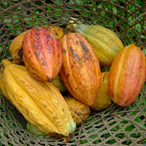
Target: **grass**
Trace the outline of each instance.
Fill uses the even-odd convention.
[[[114,6],[108,3],[104,4],[104,3],[97,0],[95,4],[93,0],[76,0],[77,6],[75,6],[77,11],[74,11],[74,15],[81,15],[83,19],[87,20],[88,24],[94,23],[95,24],[99,24],[108,28],[110,28],[118,33],[121,33],[122,35],[118,35],[121,39],[121,36],[126,40],[126,44],[130,44],[131,42],[137,44],[137,37],[141,39],[140,43],[144,42],[146,38],[144,33],[141,33],[143,28],[140,23],[136,23],[136,25],[132,25],[134,20],[137,18],[134,15],[130,15],[128,18],[128,22],[134,27],[126,29],[128,24],[125,22],[121,22],[121,19],[115,16],[113,21],[113,16],[120,13],[121,18],[124,19],[127,18],[127,14],[124,10],[120,12],[118,6]],[[23,29],[21,25],[21,15],[18,13],[21,12],[21,7],[17,7],[15,10],[15,13],[11,14],[7,13],[2,13],[3,22],[9,30],[6,34],[11,35],[10,42],[6,40],[9,38],[5,35],[2,39],[2,44],[0,44],[0,52],[1,57],[0,62],[3,56],[6,57],[10,56],[8,49],[11,41],[13,40],[15,36],[21,34]],[[49,1],[47,9],[43,17],[39,8],[34,9],[32,14],[26,13],[24,18],[23,16],[23,21],[25,21],[25,24],[28,28],[41,26],[39,24],[45,25],[50,22],[48,18],[51,18],[52,12],[53,10],[51,6],[53,2]],[[54,8],[55,10],[53,14],[56,16],[51,19],[56,20],[61,19],[60,23],[64,24],[70,14],[68,10],[72,10],[75,3],[74,0],[68,0],[68,4],[66,7],[67,11],[65,11],[63,17],[61,12],[62,10],[63,0],[53,0],[58,4]],[[94,139],[99,136],[96,134],[91,135],[95,131],[90,127],[86,128],[88,134],[91,133],[89,139],[93,140],[93,144],[97,144],[103,141],[100,139]],[[128,9],[130,13],[136,12],[137,17],[142,16],[143,12],[141,10],[137,11],[132,3],[128,3]],[[121,9],[125,7],[125,0],[110,0],[115,5],[118,1]],[[94,123],[102,130],[98,131],[101,133],[106,130],[101,128],[103,127],[101,118]],[[4,9],[10,8],[11,6],[9,2],[2,2],[0,6]],[[145,2],[142,0],[135,0],[135,4],[141,8]],[[125,128],[125,131],[131,132],[135,127],[133,123]],[[140,123],[142,122],[144,117],[138,115],[134,120],[135,122]],[[141,135],[139,132],[131,133],[130,137],[137,138]],[[125,137],[125,133],[119,133],[115,136],[121,139]],[[112,144],[116,143],[115,139],[111,139],[106,142],[106,144]],[[88,140],[84,138],[80,140],[80,144],[87,144]],[[117,131],[121,129],[120,125],[111,129],[111,131]],[[142,99],[139,106],[142,106],[146,104],[146,99]],[[111,136],[109,133],[107,133],[101,136],[105,138],[105,139]],[[125,33],[123,30],[127,29],[127,30],[128,35],[129,39],[124,37]],[[133,104],[128,107],[128,110],[131,110],[137,105]],[[130,145],[132,142],[129,140],[123,142],[123,144]],[[129,122],[123,119],[120,124],[124,125]],[[131,116],[137,115],[137,111],[133,111],[130,115]],[[136,100],[140,100],[142,96],[142,91],[139,95]],[[43,2],[37,2],[36,5],[43,6]],[[8,115],[7,117],[1,116],[3,120],[9,119]],[[2,29],[0,35],[1,37],[5,33]],[[91,123],[91,119],[85,122],[85,124]],[[142,140],[141,144],[146,144],[146,140]],[[84,7],[84,10],[82,7],[83,3],[89,6]],[[120,23],[122,27],[114,27]],[[144,16],[140,18],[140,20],[144,20]],[[143,49],[143,51],[146,55],[146,49]],[[110,123],[112,124],[108,126],[113,126],[115,123]],[[4,136],[7,137],[7,133],[4,133]],[[0,146],[3,146],[2,142],[0,142]],[[94,6],[90,14],[91,9],[89,9]],[[10,0],[16,2],[18,0]],[[28,6],[28,7],[32,7],[32,4]],[[8,51],[4,51],[5,48]],[[2,112],[2,107],[0,109]],[[143,110],[146,112],[146,109]],[[89,19],[89,15],[91,18]],[[137,36],[134,35],[137,34]],[[12,145],[14,144],[9,144]]]

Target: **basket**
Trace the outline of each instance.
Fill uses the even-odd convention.
[[[114,31],[118,35],[125,45],[132,43],[136,44],[139,47],[145,52],[146,42],[146,12],[145,8],[146,4],[143,0],[31,0],[1,0],[0,3],[0,61],[5,58],[10,58],[9,47],[12,40],[18,35],[24,31],[36,27],[46,25],[55,25],[65,27],[69,22],[72,17],[76,18],[86,24],[98,24]],[[61,145],[66,146],[80,146],[78,145],[92,146],[96,145],[101,146],[111,145],[116,146],[129,145],[131,146],[146,145],[146,88],[145,85],[136,100],[129,106],[124,108],[116,105],[114,103],[108,108],[100,112],[92,112],[89,118],[82,125],[77,127],[76,131],[72,134],[70,134],[70,142],[65,143],[59,138],[49,137],[51,138],[45,138],[37,137],[29,133],[26,129],[26,121],[16,108],[1,94],[0,97],[0,146],[57,146]]]

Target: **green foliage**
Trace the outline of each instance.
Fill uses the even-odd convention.
[[[84,140],[80,140],[80,144],[83,144],[88,143],[88,142],[85,138]]]

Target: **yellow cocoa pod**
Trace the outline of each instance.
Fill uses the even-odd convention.
[[[116,55],[124,46],[122,42],[118,36],[117,37],[116,33],[109,29],[99,25],[95,25],[77,24],[69,24],[65,27],[69,30],[73,31],[78,32],[84,36],[88,41],[94,49],[101,65],[104,66],[110,67],[114,58]]]
[[[72,115],[74,122],[78,125],[82,124],[82,122],[86,120],[87,119],[88,119],[90,112],[90,108],[86,105],[81,102],[73,97],[72,95],[68,94],[69,95],[65,96],[64,97],[68,105]]]
[[[16,37],[14,39],[11,43],[9,49],[9,51],[14,61],[19,64],[22,62],[23,62],[23,52],[22,45],[23,39],[26,33],[30,31],[32,29],[28,30],[22,33]]]
[[[1,63],[1,67],[0,76],[0,89],[2,94],[8,99],[9,98],[7,94],[5,86],[3,80],[3,72],[6,66],[7,66],[13,63],[7,59],[3,59]]]
[[[65,96],[64,97],[64,98],[68,105],[74,121],[77,125],[83,124],[81,123],[86,120],[87,119],[88,119],[90,112],[90,108],[73,97],[73,96],[69,94]],[[27,125],[26,127],[29,133],[30,133],[36,136],[41,137],[49,137],[51,136],[47,134],[38,130],[33,124],[27,121]]]
[[[24,66],[22,66],[15,64],[8,64],[4,69],[1,80],[0,79],[0,84],[2,88],[0,88],[1,92],[5,94],[7,99],[15,106],[24,117],[24,118],[35,126],[42,132],[49,134],[49,135],[53,133],[65,136],[67,136],[75,130],[76,126],[76,125],[72,118],[71,113],[67,104],[63,97],[59,91],[52,83],[48,82],[44,82],[33,79],[28,73],[28,72]],[[5,90],[2,89],[5,88]]]
[[[0,88],[1,92],[3,95],[4,96],[8,99],[8,97],[5,86],[3,80],[3,73],[4,72],[0,71]]]
[[[58,39],[58,41],[66,34],[69,32],[66,28],[59,27],[57,26],[50,25],[45,27],[54,33],[52,34],[54,34],[56,39]]]
[[[1,62],[1,71],[3,72],[5,67],[13,63],[7,59],[3,59]]]
[[[96,98],[94,104],[90,107],[96,111],[100,111],[106,108],[112,103],[111,98],[109,93],[108,84],[108,80],[109,72],[103,72],[101,73],[102,79],[101,77],[101,82]]]

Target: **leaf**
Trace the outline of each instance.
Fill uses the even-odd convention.
[[[3,2],[3,5],[6,6],[11,5],[9,3],[5,2]]]
[[[21,16],[17,14],[12,16],[14,18],[19,18]]]
[[[84,4],[82,0],[76,0],[76,3],[80,4]]]
[[[69,0],[68,3],[69,4],[74,4],[73,0]]]
[[[146,49],[143,49],[144,54],[146,55]]]
[[[133,130],[135,127],[134,125],[130,125],[126,127],[125,130],[125,131],[129,131],[129,132]]]
[[[56,0],[55,2],[59,4],[63,4],[63,1],[61,0]]]
[[[140,119],[140,116],[137,117],[133,120],[138,123],[139,123],[143,120]]]
[[[4,19],[3,22],[6,23],[11,22],[11,19],[7,18],[8,19]]]
[[[139,6],[143,6],[143,2],[145,1],[142,0],[136,0],[136,4]]]

